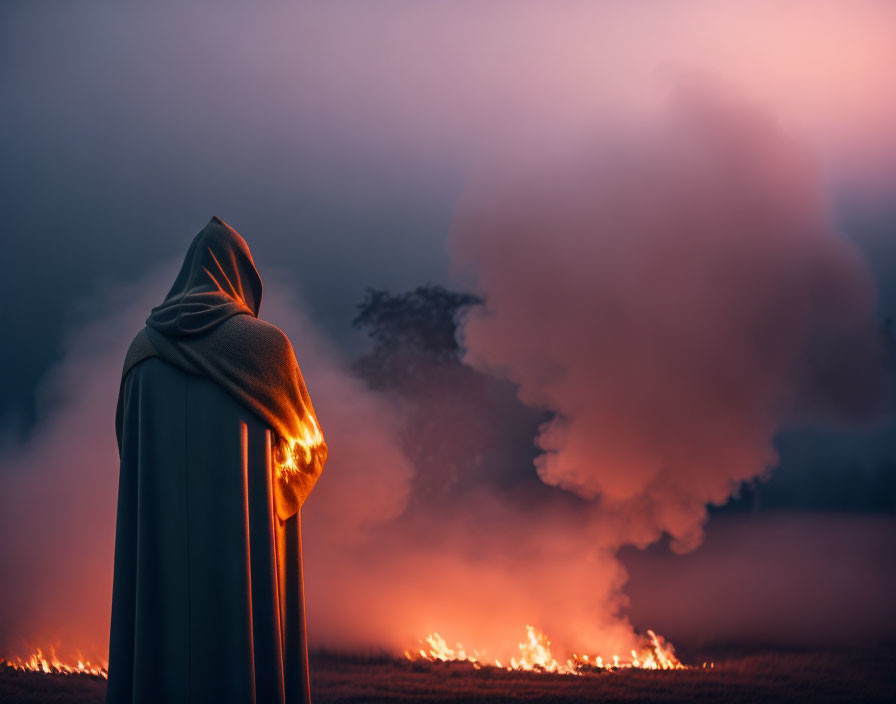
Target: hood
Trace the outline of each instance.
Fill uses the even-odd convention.
[[[161,333],[173,337],[182,337],[206,333],[234,315],[245,314],[258,317],[262,296],[262,283],[246,242],[235,230],[217,217],[213,217],[192,241],[178,276],[162,304],[154,308],[146,322],[148,326]]]

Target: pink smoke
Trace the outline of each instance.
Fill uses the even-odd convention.
[[[851,422],[872,418],[881,410],[887,384],[874,313],[876,287],[857,249],[833,229],[814,165],[796,143],[756,111],[719,100],[701,87],[681,92],[664,117],[649,127],[621,133],[613,145],[583,140],[578,148],[554,157],[498,163],[467,191],[451,238],[456,262],[473,271],[487,305],[469,316],[463,333],[469,364],[501,372],[518,385],[521,400],[557,414],[539,432],[537,468],[542,480],[596,502],[595,529],[615,535],[620,543],[648,543],[667,531],[681,550],[698,544],[707,504],[723,504],[744,481],[763,475],[775,465],[774,435],[788,424],[816,420]]]

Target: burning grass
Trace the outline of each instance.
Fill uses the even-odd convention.
[[[519,644],[519,656],[510,658],[506,663],[496,659],[489,660],[484,651],[473,650],[468,652],[460,642],[453,648],[437,633],[430,634],[420,644],[424,646],[416,651],[405,651],[405,657],[413,662],[419,659],[435,662],[463,662],[471,664],[475,669],[490,667],[512,671],[528,671],[566,675],[578,675],[591,671],[614,670],[626,668],[654,670],[688,669],[678,659],[671,644],[649,629],[640,650],[631,649],[630,657],[622,658],[617,654],[605,659],[602,655],[574,654],[563,662],[557,660],[551,652],[551,642],[545,634],[532,626],[526,625],[526,639]]]
[[[0,657],[0,666],[8,669],[25,672],[37,672],[45,674],[70,675],[84,675],[98,677],[104,679],[108,679],[108,663],[96,664],[79,655],[73,662],[66,662],[57,657],[55,649],[51,647],[47,655],[40,648],[36,648],[32,654],[26,658],[16,657],[8,659]]]
[[[661,702],[666,704],[701,701],[742,703],[811,701],[815,704],[857,702],[872,704],[896,701],[896,645],[863,650],[737,653],[733,650],[691,654],[689,660],[715,660],[715,667],[666,670],[636,668],[594,669],[572,676],[534,670],[511,670],[477,666],[469,661],[433,661],[421,658],[411,660],[384,655],[366,656],[319,652],[312,653],[312,687],[315,704],[347,704],[380,702],[384,704],[441,703],[497,704],[507,702],[533,702],[550,703],[597,702],[608,703]],[[100,677],[77,677],[0,668],[0,701],[27,704],[103,702],[106,682]]]

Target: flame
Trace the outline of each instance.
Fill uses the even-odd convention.
[[[26,659],[19,657],[12,659],[0,659],[0,665],[16,670],[23,671],[42,672],[46,674],[87,675],[101,677],[108,680],[108,663],[95,664],[79,655],[75,665],[63,662],[57,657],[54,648],[50,648],[49,657],[46,657],[40,648],[36,648],[32,654]]]
[[[526,639],[518,644],[520,656],[511,658],[509,666],[498,660],[485,661],[485,651],[468,651],[459,643],[452,649],[438,633],[429,634],[421,643],[426,647],[414,651],[405,651],[405,657],[410,660],[421,660],[449,662],[470,662],[478,669],[485,665],[513,671],[528,671],[575,675],[591,670],[634,668],[657,670],[688,669],[675,655],[673,646],[651,630],[647,631],[646,642],[641,649],[630,651],[630,659],[624,660],[617,654],[605,662],[603,657],[586,654],[575,654],[564,662],[558,661],[551,652],[551,642],[545,634],[531,625],[526,625]]]
[[[495,667],[509,671],[524,671],[570,675],[580,675],[588,671],[634,668],[656,670],[669,670],[690,669],[675,656],[673,646],[651,630],[647,631],[646,644],[639,650],[630,650],[630,659],[624,660],[616,653],[606,662],[601,655],[575,654],[564,662],[558,661],[552,654],[550,641],[545,634],[532,626],[526,625],[526,640],[518,644],[519,656],[511,658],[509,665],[497,660],[487,661],[485,651],[468,651],[458,642],[453,649],[439,633],[430,633],[421,643],[425,647],[412,651],[405,651],[404,656],[410,661],[423,660],[434,662],[466,662],[478,669],[485,667]],[[88,675],[108,679],[108,663],[95,664],[79,655],[75,664],[65,663],[57,657],[52,647],[48,658],[39,647],[28,658],[0,659],[0,665],[14,670],[69,675]],[[703,669],[714,669],[714,663],[703,663]]]
[[[324,442],[324,438],[316,419],[310,414],[299,424],[300,428],[299,437],[285,440],[277,445],[275,461],[279,475],[286,479],[301,472],[303,468],[311,464],[314,450],[320,447]]]

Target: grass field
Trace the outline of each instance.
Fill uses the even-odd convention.
[[[867,651],[779,652],[727,655],[715,660],[715,669],[664,672],[629,670],[597,672],[578,677],[502,671],[491,668],[476,670],[464,664],[412,662],[388,657],[357,657],[317,652],[312,658],[312,686],[315,703],[414,702],[487,704],[505,702],[571,703],[576,702],[628,703],[641,702],[864,702],[870,704],[896,701],[896,645]],[[25,673],[0,669],[0,702],[29,704],[102,702],[105,691],[105,681],[99,678]],[[713,653],[703,653],[710,660]]]

